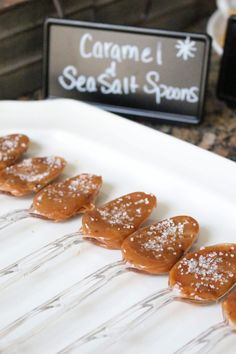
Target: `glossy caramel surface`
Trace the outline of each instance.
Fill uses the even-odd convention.
[[[62,182],[54,183],[44,188],[36,194],[33,200],[33,212],[49,219],[57,221],[64,220],[69,218],[76,214],[87,211],[94,208],[94,202],[102,184],[102,177],[90,174],[82,174],[71,178],[70,178]]]
[[[147,194],[143,192],[135,192],[123,196],[109,202],[103,206],[95,209],[84,214],[82,221],[82,231],[85,236],[94,239],[99,244],[112,249],[120,249],[122,243],[125,238],[137,230],[142,223],[148,218],[156,204],[156,197],[151,194]]]
[[[176,290],[180,297],[194,301],[207,302],[216,301],[226,294],[234,285],[236,281],[236,244],[222,244],[204,248],[196,252],[190,253],[188,254],[173,267],[169,275],[169,285]]]
[[[121,247],[123,258],[137,269],[146,272],[153,274],[161,274],[169,272],[174,265],[185,253],[197,239],[199,232],[199,226],[197,221],[193,218],[189,216],[176,216],[140,229],[125,239]]]
[[[227,318],[230,324],[234,326],[236,329],[236,290],[234,290],[231,294],[227,296],[227,298],[223,301],[222,306],[225,318]]]
[[[15,163],[23,154],[28,148],[29,144],[29,139],[26,135],[18,134],[13,134],[1,137],[0,138],[0,170]]]
[[[65,166],[66,162],[63,158],[59,157],[36,157],[34,158],[30,158],[24,159],[20,162],[11,166],[7,167],[0,171],[0,191],[9,193],[15,196],[23,196],[31,193],[36,192],[59,176],[63,170]]]

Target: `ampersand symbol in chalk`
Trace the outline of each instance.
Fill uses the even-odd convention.
[[[112,77],[115,77],[116,75],[116,62],[114,61],[112,61],[110,65],[105,71],[105,73]]]

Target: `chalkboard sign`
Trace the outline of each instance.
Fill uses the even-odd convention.
[[[105,109],[122,114],[146,117],[167,121],[182,122],[195,124],[201,121],[203,111],[210,47],[210,40],[208,35],[119,26],[67,20],[50,19],[45,22],[44,89],[45,97],[56,97],[73,98],[97,105]]]

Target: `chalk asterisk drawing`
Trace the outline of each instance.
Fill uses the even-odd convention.
[[[176,43],[175,48],[178,50],[175,56],[181,58],[186,61],[187,60],[190,58],[191,58],[195,57],[195,53],[197,50],[195,41],[191,41],[190,37],[186,37],[186,39],[184,40],[177,40],[177,45]]]

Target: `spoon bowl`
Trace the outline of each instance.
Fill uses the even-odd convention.
[[[170,270],[176,263],[192,246],[197,240],[199,232],[199,226],[197,221],[193,218],[189,216],[176,216],[140,229],[125,239],[121,247],[123,258],[136,269],[153,274],[164,274],[169,272]]]
[[[14,164],[27,150],[29,145],[29,139],[26,135],[18,134],[12,134],[6,136],[0,137],[0,170]]]
[[[6,192],[14,196],[21,197],[38,191],[45,186],[58,177],[62,172],[67,162],[61,157],[53,157],[37,157],[24,159],[20,162],[6,168],[0,171],[0,192]]]
[[[111,201],[100,207],[88,212],[83,216],[81,232],[88,237],[95,240],[95,242],[101,246],[111,249],[120,249],[121,245],[125,238],[137,230],[142,223],[148,218],[153,210],[156,206],[156,196],[142,192],[135,192],[123,196]]]
[[[71,178],[69,178],[62,182],[54,183],[44,188],[36,194],[33,200],[33,204],[30,210],[31,215],[42,218],[57,221],[62,221],[70,218],[79,213],[84,213],[89,210],[94,209],[95,205],[94,204],[96,198],[102,185],[102,177],[90,174],[81,174]]]

